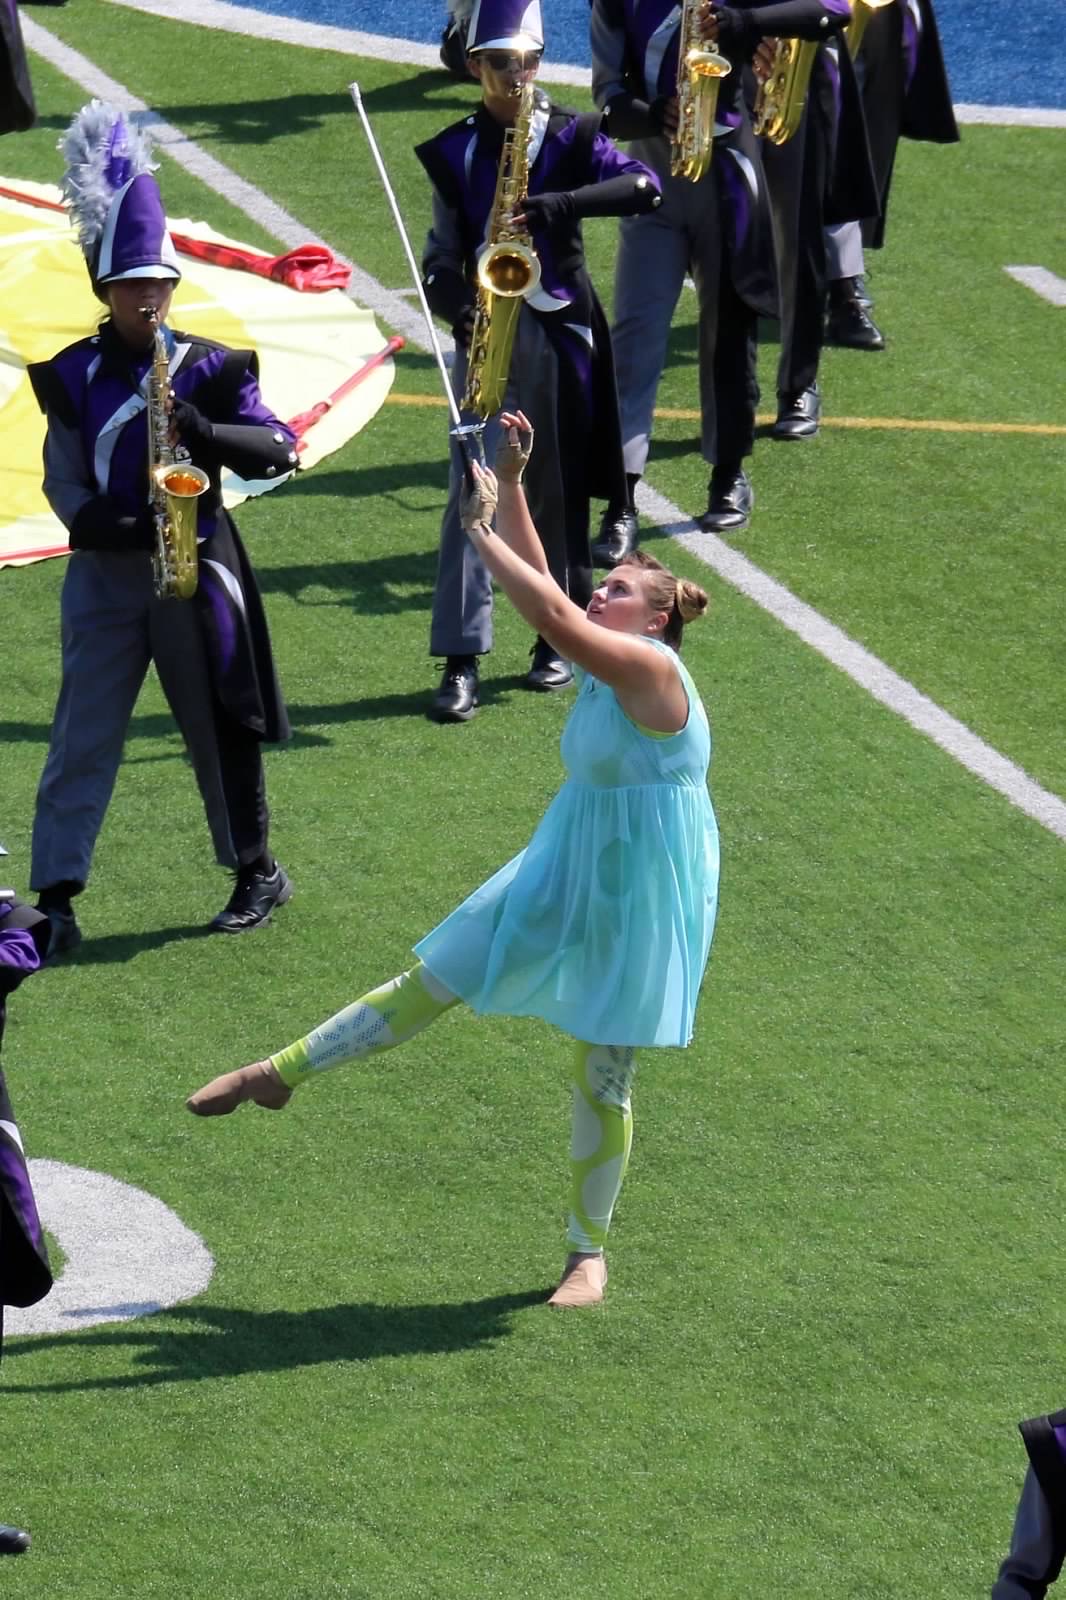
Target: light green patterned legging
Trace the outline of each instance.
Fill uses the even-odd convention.
[[[628,1047],[602,1046],[575,1041],[571,1167],[571,1201],[567,1237],[572,1252],[602,1252],[629,1158],[632,1139],[631,1089],[635,1073],[635,1051]],[[344,1061],[381,1053],[414,1037],[457,1002],[457,997],[445,988],[421,964],[364,996],[270,1059],[287,1086],[294,1088]]]

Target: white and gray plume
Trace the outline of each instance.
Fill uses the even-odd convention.
[[[473,11],[474,0],[447,0],[447,9],[450,16],[458,25],[468,21]]]
[[[114,194],[133,177],[156,170],[159,165],[151,160],[151,142],[146,132],[132,123],[121,109],[108,102],[93,99],[75,117],[58,145],[66,165],[62,190],[77,228],[82,251],[89,259],[103,230]]]

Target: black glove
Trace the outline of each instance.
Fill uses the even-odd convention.
[[[452,329],[453,338],[457,347],[466,351],[469,347],[473,329],[476,309],[474,304],[469,304],[453,324]]]
[[[192,454],[195,445],[210,449],[214,442],[213,424],[190,402],[175,398],[172,403],[171,420],[181,440]]]
[[[526,217],[526,226],[532,231],[546,230],[572,221],[577,213],[572,193],[561,191],[525,196],[517,209]]]
[[[153,510],[148,504],[136,515],[120,514],[116,503],[110,496],[100,495],[86,502],[74,517],[69,532],[71,550],[93,550],[114,552],[133,550],[153,550],[157,541]]]
[[[724,52],[746,55],[753,52],[761,35],[753,23],[751,11],[735,7],[714,5],[713,13],[718,25],[717,46]],[[707,48],[714,48],[713,42],[708,42]]]

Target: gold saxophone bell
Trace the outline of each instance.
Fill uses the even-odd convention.
[[[152,358],[147,377],[148,484],[155,531],[155,545],[152,560],[154,590],[158,598],[191,599],[198,584],[197,517],[196,499],[211,485],[208,475],[189,461],[187,450],[170,446],[170,380],[168,356],[157,307],[149,305],[140,308],[141,315],[152,325]]]
[[[188,600],[195,593],[198,581],[197,534],[197,500],[209,487],[210,480],[204,471],[187,461],[154,466],[151,475],[155,504],[163,507],[162,516],[165,526],[162,530],[155,565],[156,590],[162,596]]]
[[[728,60],[712,50],[691,49],[686,53],[685,62],[689,74],[717,79],[727,76],[732,69]]]
[[[500,298],[527,297],[539,286],[541,278],[540,262],[533,250],[515,239],[488,246],[477,261],[477,278],[480,286]]]
[[[514,227],[511,217],[521,213],[528,182],[528,146],[535,104],[533,82],[529,79],[517,90],[518,105],[514,123],[505,130],[494,196],[486,233],[487,242],[476,263],[477,293],[474,322],[470,338],[466,383],[460,404],[463,410],[484,420],[500,409],[504,400],[522,300],[535,292],[541,280],[541,268],[529,234]]]
[[[707,172],[712,158],[715,116],[720,80],[731,72],[731,62],[707,45],[702,34],[703,0],[683,0],[678,39],[678,65],[676,83],[678,115],[677,130],[671,142],[671,175],[696,182]]]

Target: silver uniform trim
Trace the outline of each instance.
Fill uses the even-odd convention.
[[[240,612],[242,616],[247,615],[243,593],[235,576],[219,563],[210,559],[204,559],[202,565],[212,570]]]

